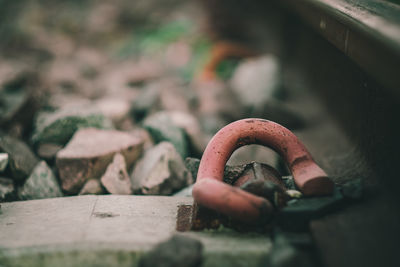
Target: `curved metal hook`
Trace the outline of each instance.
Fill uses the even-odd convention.
[[[233,152],[238,148],[245,145],[254,144],[260,144],[271,148],[277,152],[284,159],[292,174],[295,182],[300,191],[307,196],[326,195],[332,193],[334,185],[325,172],[315,163],[310,154],[305,147],[293,133],[284,127],[271,121],[260,119],[244,119],[232,123],[221,129],[211,140],[207,146],[204,153],[198,170],[197,181],[193,189],[193,196],[196,202],[201,205],[220,212],[242,221],[251,222],[267,214],[272,213],[273,209],[271,203],[267,200],[226,184],[222,182],[224,169],[226,163]]]

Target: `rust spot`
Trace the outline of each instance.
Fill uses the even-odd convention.
[[[244,137],[238,138],[237,143],[238,146],[241,146],[246,145],[250,143],[251,143],[252,138],[249,136]]]
[[[192,227],[192,222],[193,206],[191,205],[179,205],[178,208],[177,217],[176,230],[182,232],[189,231]]]
[[[192,221],[191,230],[196,231],[200,231],[206,229],[217,229],[221,224],[221,217],[222,215],[215,211],[198,205],[194,202],[192,216]]]

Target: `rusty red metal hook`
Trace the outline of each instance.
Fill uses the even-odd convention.
[[[271,214],[273,210],[272,204],[267,200],[227,184],[223,183],[223,174],[225,165],[232,153],[238,148],[245,145],[254,144],[260,144],[271,148],[279,154],[284,159],[294,178],[295,183],[301,192],[307,196],[312,196],[332,194],[334,185],[327,175],[314,161],[306,148],[293,133],[284,127],[271,121],[260,119],[244,119],[232,123],[221,129],[210,141],[205,150],[199,167],[196,184],[194,185],[193,192],[194,200],[201,205],[237,219],[241,221],[250,222],[259,219],[266,214]]]

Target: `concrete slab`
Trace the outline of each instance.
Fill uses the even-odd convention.
[[[179,205],[190,205],[194,201],[189,197],[131,196],[104,195],[100,196],[89,195],[81,196],[5,203],[1,203],[0,224],[0,266],[135,266],[141,254],[160,242],[165,240],[175,233],[177,209]],[[269,237],[256,234],[247,234],[230,231],[213,231],[209,232],[190,232],[184,234],[201,240],[205,247],[204,256],[205,261],[203,266],[257,266],[262,257],[268,254],[272,244]]]

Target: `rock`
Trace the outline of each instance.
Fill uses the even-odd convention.
[[[64,57],[57,60],[52,61],[48,66],[46,73],[46,80],[53,92],[61,92],[66,93],[77,92],[82,91],[82,93],[88,93],[81,89],[87,89],[87,85],[85,83],[85,79],[82,79],[79,68],[76,63],[76,60],[70,56],[68,57]]]
[[[54,159],[56,155],[63,147],[60,145],[48,143],[42,143],[44,144],[40,144],[37,149],[37,153],[40,158],[48,160],[53,159]]]
[[[33,117],[40,104],[40,100],[42,91],[38,85],[39,81],[39,76],[35,73],[27,71],[22,71],[11,79],[0,85],[0,127],[3,129],[7,128],[8,129],[18,126],[23,128],[30,125],[33,119]]]
[[[116,153],[121,153],[125,158],[127,166],[129,169],[142,152],[143,140],[137,137],[124,132],[112,130],[104,130],[92,128],[87,128],[77,131],[71,140],[64,149],[58,152],[56,157],[56,161],[63,190],[71,194],[78,193],[85,182],[91,178],[100,178],[104,173],[108,165],[112,160]]]
[[[192,56],[192,51],[191,47],[192,46],[187,43],[182,41],[178,41],[173,43],[168,46],[165,55],[165,60],[168,65],[175,68],[182,68],[189,63],[190,60]]]
[[[155,111],[159,108],[159,95],[160,91],[158,87],[155,87],[151,85],[150,85],[146,87],[140,92],[140,93],[133,101],[131,107],[131,113],[134,118],[139,121],[141,120],[149,114]]]
[[[100,34],[104,36],[108,35],[117,30],[117,26],[119,10],[120,7],[113,5],[109,3],[101,3],[94,6],[89,10],[87,22],[87,26],[85,31],[89,32],[91,34]]]
[[[158,78],[163,74],[164,70],[162,66],[157,62],[146,59],[139,59],[139,61],[125,60],[127,61],[118,61],[114,63],[109,65],[108,68],[103,71],[104,75],[101,77],[99,86],[102,86],[106,87],[107,94],[116,96],[120,95],[123,90],[128,89],[132,91],[132,89],[143,87],[142,86],[150,81]],[[130,101],[133,99],[127,99]]]
[[[46,112],[39,115],[36,120],[34,133],[31,140],[35,143],[49,143],[61,145],[65,145],[78,129],[92,127],[103,129],[112,129],[112,122],[104,116],[97,107],[84,105],[82,106],[67,107],[50,113]]]
[[[287,197],[286,193],[286,188],[283,182],[279,173],[275,169],[268,165],[267,165],[254,162],[247,165],[246,169],[235,182],[234,185],[239,187],[245,191],[249,192],[258,196],[263,197],[267,199],[273,204],[275,208],[281,208],[286,205]]]
[[[226,183],[233,185],[244,172],[246,170],[249,168],[249,164],[245,164],[243,165],[232,166],[230,165],[226,165],[224,169],[224,176],[223,181]]]
[[[89,179],[84,185],[79,194],[80,195],[85,195],[90,194],[99,195],[104,193],[104,191],[99,180],[97,179]]]
[[[202,243],[198,240],[188,237],[181,235],[176,234],[168,240],[159,244],[150,251],[141,257],[138,266],[141,267],[177,267],[175,266],[184,267],[200,267],[202,263],[202,259],[203,247]]]
[[[270,181],[267,181],[259,179],[258,180],[254,180],[246,182],[246,183],[239,187],[245,191],[264,198],[269,200],[274,206],[276,209],[280,209],[286,205],[286,200],[287,196],[285,195],[285,191],[284,191],[276,184]]]
[[[286,193],[290,198],[294,198],[297,199],[302,198],[303,194],[299,191],[295,190],[287,190]]]
[[[131,179],[132,187],[134,192],[149,195],[169,195],[193,183],[192,177],[189,171],[186,169],[182,159],[172,144],[167,142],[161,142],[161,143],[146,151],[143,157],[136,165],[131,175]]]
[[[0,153],[0,172],[4,172],[7,166],[9,161],[9,157],[7,153]]]
[[[280,173],[274,168],[266,164],[256,162],[252,162],[247,164],[245,169],[238,179],[235,182],[235,186],[241,186],[245,183],[249,181],[259,180],[264,181],[269,181],[276,185],[280,187],[281,191],[286,191],[287,189],[283,181],[282,181]]]
[[[4,135],[0,135],[0,152],[4,152],[8,154],[9,160],[8,166],[6,171],[9,170],[10,176],[16,181],[20,182],[30,175],[32,171],[35,167],[38,162],[37,158],[26,144],[19,140],[9,136]]]
[[[173,144],[175,148],[182,157],[182,158],[186,158],[188,151],[188,146],[186,136],[183,130],[174,124],[168,113],[164,112],[159,112],[146,118],[143,123],[143,127],[148,130],[150,134],[156,143],[159,143],[163,141],[169,142]]]
[[[198,80],[193,83],[193,89],[196,93],[199,102],[198,109],[199,115],[212,118],[219,118],[226,124],[227,122],[236,120],[243,116],[242,113],[234,96],[232,93],[222,81],[215,80],[211,80],[206,81],[202,80]]]
[[[63,196],[56,178],[51,170],[47,165],[45,161],[40,161],[34,169],[32,173],[21,188],[18,191],[18,197],[22,200],[41,199],[46,198],[61,197]]]
[[[90,99],[83,97],[80,95],[76,93],[53,93],[49,98],[46,103],[46,108],[53,110],[66,109],[79,108],[83,106],[89,106],[93,104],[93,103]]]
[[[124,157],[119,153],[114,155],[113,161],[107,168],[106,172],[101,178],[101,183],[106,189],[109,193],[114,194],[124,195],[128,195],[132,194],[131,184],[129,176],[126,169],[126,165]]]
[[[250,165],[249,164],[245,164],[243,165],[232,166],[230,165],[226,165],[224,169],[224,182],[230,184],[232,184],[237,181],[237,180],[244,172],[244,171],[248,169]],[[194,182],[195,181],[197,180],[197,176],[198,170],[200,163],[200,159],[192,158],[188,157],[185,161],[185,165],[187,169],[191,172]]]
[[[205,149],[207,145],[208,141],[205,135],[202,130],[200,125],[198,121],[194,116],[189,113],[182,112],[178,111],[171,111],[173,112],[168,112],[168,114],[174,124],[184,130],[188,138],[190,148],[191,152],[197,155],[201,155]]]
[[[96,101],[94,105],[99,108],[99,109],[104,116],[112,121],[114,125],[118,126],[120,124],[129,116],[130,110],[130,104],[129,100],[113,97],[114,98],[108,97]]]
[[[264,108],[264,106],[277,92],[281,87],[281,75],[279,63],[277,58],[271,55],[267,55],[262,57],[254,58],[246,60],[239,64],[234,73],[230,83],[233,91],[239,100],[241,105],[245,108],[250,116],[255,113]]]
[[[14,185],[12,179],[11,179],[0,177],[0,202],[5,201],[6,201],[11,197],[14,192]]]
[[[0,125],[7,122],[11,121],[12,119],[18,112],[29,100],[29,91],[22,87],[18,87],[20,88],[16,88],[4,89],[0,90],[0,99],[1,103],[0,108],[1,106],[0,113]]]
[[[174,111],[189,112],[190,110],[189,102],[186,96],[187,88],[182,86],[179,80],[170,78],[159,81],[158,87],[160,88],[160,109],[168,111]]]
[[[135,127],[135,128],[128,132],[132,135],[142,140],[143,140],[144,144],[143,146],[144,150],[146,150],[154,146],[154,143],[150,134],[149,133],[149,132],[142,128]]]
[[[132,65],[132,61],[126,61],[126,63],[118,63],[121,67],[120,71],[120,75],[125,74],[127,84],[131,86],[144,83],[144,82],[156,79],[162,76],[164,71],[163,67],[157,62],[144,58],[143,58],[136,62],[135,61]]]
[[[197,177],[197,174],[200,163],[200,159],[188,157],[188,158],[185,159],[185,165],[187,169],[188,169],[191,174],[194,181],[196,181]]]
[[[192,86],[196,96],[196,113],[203,131],[208,135],[207,140],[211,139],[214,134],[230,122],[239,119],[243,116],[235,98],[222,81],[212,80],[214,81],[196,81]]]
[[[176,79],[172,78],[165,78],[150,83],[143,88],[138,96],[133,100],[132,105],[131,112],[137,121],[143,119],[146,115],[151,114],[160,110],[173,111],[190,112],[190,107],[187,98],[189,98],[187,95],[187,88],[183,87],[180,81]]]

